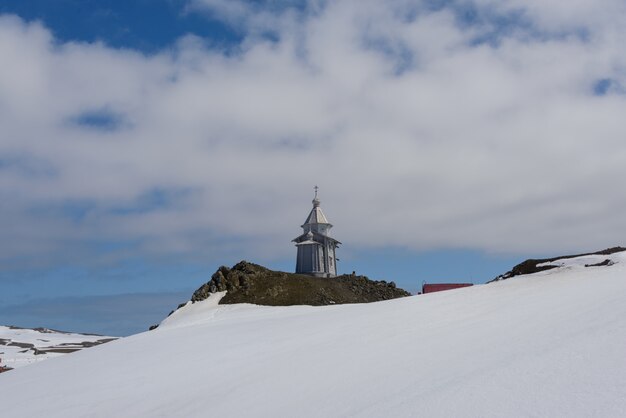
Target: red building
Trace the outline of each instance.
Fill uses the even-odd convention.
[[[472,283],[446,283],[428,284],[424,283],[422,289],[422,294],[430,293],[449,290],[466,287],[472,286]]]

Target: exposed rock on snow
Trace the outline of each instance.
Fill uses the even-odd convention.
[[[575,255],[568,255],[544,259],[529,259],[513,267],[510,271],[503,274],[487,283],[503,280],[520,275],[531,274],[564,266],[564,263],[558,263],[558,261],[570,259],[578,259],[584,257],[591,257],[595,260],[600,256],[605,256],[626,251],[626,248],[618,246],[595,252]],[[599,261],[594,264],[584,264],[585,267],[603,266],[612,265],[613,262],[609,259],[603,257]]]
[[[12,326],[0,326],[0,357],[1,361],[0,365],[12,369],[67,354],[115,340],[118,338],[91,334],[84,334],[72,333],[42,328],[29,329]]]

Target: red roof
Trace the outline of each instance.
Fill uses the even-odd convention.
[[[442,291],[450,290],[459,288],[468,287],[474,285],[471,283],[440,283],[436,284],[424,284],[422,290],[423,294]]]

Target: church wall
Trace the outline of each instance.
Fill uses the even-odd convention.
[[[296,272],[299,273],[307,273],[317,271],[317,265],[316,261],[317,257],[316,245],[302,245],[298,246],[298,250]]]

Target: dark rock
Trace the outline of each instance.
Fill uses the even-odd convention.
[[[585,267],[593,267],[606,266],[610,266],[614,264],[611,260],[607,259],[604,260],[604,261],[594,264],[585,264]]]
[[[11,343],[8,344],[8,346],[14,346],[22,348],[26,348],[30,349],[34,347],[34,344],[30,343],[11,342]]]
[[[378,281],[373,281],[364,276],[356,276],[355,274],[343,275],[331,278],[323,278],[300,274],[273,271],[259,265],[242,260],[230,269],[222,266],[211,276],[211,280],[198,288],[191,297],[192,303],[207,299],[211,294],[222,291],[227,291],[226,295],[221,299],[220,304],[248,303],[273,306],[308,305],[318,306],[322,305],[371,302],[409,296],[411,293],[397,287],[394,282]]]

